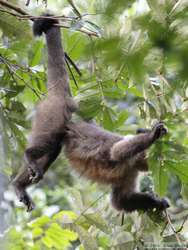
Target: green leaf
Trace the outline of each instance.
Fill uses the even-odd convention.
[[[22,148],[24,148],[26,144],[26,140],[25,136],[21,130],[14,124],[10,122],[8,124],[11,130],[11,131],[14,135],[16,139],[19,143]]]
[[[47,229],[45,233],[45,237],[43,237],[43,242],[47,245],[51,247],[53,246],[58,249],[64,249],[69,246],[71,241],[74,241],[78,238],[77,233],[76,233],[72,231],[67,229],[63,229],[56,223],[52,223],[48,229]]]
[[[103,125],[105,129],[110,130],[112,131],[114,128],[114,117],[113,117],[114,115],[110,108],[109,108],[105,106],[102,113],[103,115]]]
[[[187,159],[186,161],[176,161],[172,159],[173,160],[169,160],[165,162],[167,167],[168,167],[169,171],[170,171],[177,175],[183,183],[188,183],[188,163]]]
[[[77,217],[77,215],[72,211],[68,211],[64,210],[56,214],[52,217],[54,220],[57,220],[64,223],[64,222],[67,223],[69,222],[70,223],[74,221]]]
[[[138,90],[139,89],[134,86],[131,87],[130,88],[129,86],[128,91],[138,97],[143,97],[143,96],[142,92]]]
[[[42,235],[43,233],[43,229],[39,227],[34,227],[34,229],[32,231],[33,238],[36,238]]]
[[[36,43],[33,49],[33,56],[30,62],[30,67],[32,67],[39,64],[39,63],[41,59],[42,53],[43,43],[42,41],[38,41],[40,42]]]
[[[169,180],[167,172],[167,169],[166,169],[162,166],[158,168],[156,172],[157,172],[154,177],[155,189],[157,192],[161,197],[165,195],[167,190],[168,184],[168,180]]]
[[[83,244],[84,248],[84,249],[93,250],[98,250],[97,243],[95,239],[96,238],[94,238],[88,234],[88,232],[80,226],[77,225],[76,227],[76,231],[77,231],[80,242]]]
[[[124,94],[122,90],[118,88],[114,87],[112,88],[104,88],[104,89],[103,91],[105,96],[113,99],[120,99],[123,95]]]
[[[25,87],[24,85],[18,85],[14,86],[11,86],[10,90],[12,90],[7,92],[6,93],[6,97],[11,98],[16,96],[22,92],[23,92],[23,91]]]
[[[34,228],[43,227],[50,223],[51,221],[51,219],[47,216],[43,216],[39,217],[40,218],[34,220],[29,223],[28,224],[29,227]]]
[[[52,249],[53,245],[53,240],[49,237],[46,235],[43,237],[42,236],[42,241],[44,244],[46,246],[50,249]]]
[[[88,221],[91,225],[94,225],[102,231],[108,234],[111,231],[106,222],[101,216],[99,213],[95,213],[91,214],[84,214],[84,216]]]
[[[117,121],[116,122],[116,126],[119,127],[123,125],[124,125],[124,124],[127,119],[129,115],[128,111],[126,110],[121,111],[118,115]]]
[[[79,106],[79,114],[82,118],[87,119],[91,119],[97,115],[100,111],[101,107],[101,100],[100,98],[95,96],[94,98],[94,96],[87,99],[80,101]]]
[[[9,37],[11,36],[15,37],[19,40],[29,40],[31,39],[31,35],[30,28],[28,21],[19,21],[17,18],[10,15],[6,13],[2,13],[1,11],[0,20],[0,26],[5,34]]]
[[[26,111],[26,109],[22,103],[17,101],[12,101],[11,103],[11,107],[10,108],[12,111],[16,111],[22,113]]]
[[[69,193],[69,197],[71,198],[71,202],[70,203],[72,204],[70,204],[75,210],[79,212],[79,211],[81,212],[84,208],[84,207],[81,194],[80,191],[73,188],[68,188],[67,192]]]

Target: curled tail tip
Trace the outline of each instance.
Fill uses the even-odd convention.
[[[34,20],[33,29],[33,34],[36,36],[41,36],[44,31],[45,34],[48,30],[52,28],[54,24],[58,24],[58,20],[46,18],[45,17],[49,17],[53,17],[53,15],[49,14],[44,14],[39,18]],[[44,15],[44,18],[41,17],[43,17]]]

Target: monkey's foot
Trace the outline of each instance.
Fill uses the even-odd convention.
[[[167,134],[168,131],[166,127],[165,129],[164,123],[160,122],[156,124],[152,129],[153,136],[154,140],[156,140]]]
[[[41,180],[43,176],[42,172],[37,168],[34,168],[30,166],[28,167],[29,177],[29,178],[31,182],[32,183],[36,183],[40,181],[38,180]]]
[[[32,200],[26,192],[21,192],[23,193],[20,193],[19,197],[19,201],[22,202],[23,202],[27,209],[27,213],[28,212],[32,211],[35,207],[35,206]]]
[[[157,203],[156,206],[157,204],[156,209],[159,210],[164,210],[168,208],[169,206],[169,204],[166,199],[163,198],[163,199],[156,200]]]

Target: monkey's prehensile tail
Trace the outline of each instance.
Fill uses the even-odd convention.
[[[45,33],[48,51],[48,81],[47,85],[48,89],[49,90],[53,92],[57,95],[61,95],[61,98],[66,97],[67,97],[67,94],[70,95],[69,84],[69,80],[66,68],[66,64],[64,51],[61,42],[61,35],[60,28],[56,26],[55,25],[59,23],[57,19],[53,18],[54,17],[48,14],[44,14],[44,18],[35,19],[33,27],[33,32],[35,36],[39,36],[43,33]]]

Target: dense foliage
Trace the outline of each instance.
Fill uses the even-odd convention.
[[[33,39],[31,29],[32,21],[22,13],[4,5],[0,0],[0,159],[0,215],[1,223],[0,227],[1,237],[0,249],[16,250],[63,249],[91,250],[100,249],[139,249],[156,244],[162,246],[166,244],[185,246],[188,236],[188,119],[188,14],[188,1],[162,0],[148,0],[126,1],[122,0],[60,1],[49,1],[39,2],[32,0],[27,2],[28,6],[22,1],[10,1],[15,5],[31,15],[38,15],[46,10],[45,4],[58,15],[64,14],[67,18],[61,20],[62,25],[68,27],[62,30],[63,43],[66,51],[82,72],[81,78],[71,65],[70,75],[72,92],[80,106],[80,115],[84,118],[93,119],[106,129],[123,134],[134,133],[137,127],[149,127],[157,120],[163,120],[169,129],[168,135],[149,150],[150,173],[141,178],[141,191],[156,191],[160,197],[167,196],[172,207],[164,214],[155,214],[157,212],[125,214],[122,222],[122,216],[110,206],[109,189],[94,184],[71,172],[68,163],[62,154],[53,165],[41,183],[29,189],[36,204],[36,209],[28,215],[18,201],[9,183],[22,164],[23,160],[23,154],[35,106],[38,100],[44,97],[46,92],[46,65],[47,61],[45,43],[43,39]]]

